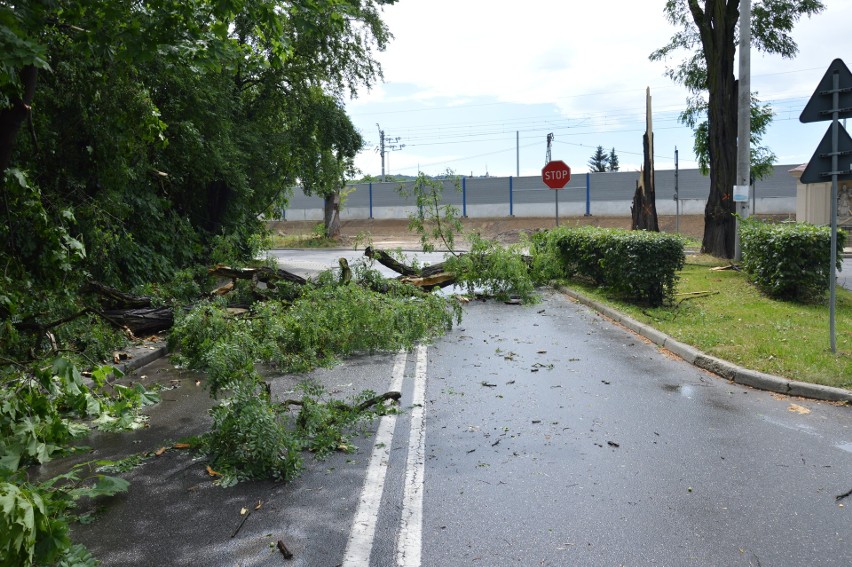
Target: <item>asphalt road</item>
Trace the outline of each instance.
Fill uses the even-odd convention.
[[[852,413],[848,407],[784,397],[737,386],[690,366],[559,294],[549,292],[539,305],[521,306],[479,301],[466,304],[463,324],[429,346],[407,353],[359,357],[309,375],[337,396],[401,388],[403,412],[376,423],[354,439],[359,452],[318,461],[306,455],[306,472],[292,483],[253,482],[226,489],[215,487],[202,462],[174,449],[126,474],[133,484],[129,493],[111,498],[95,523],[75,527],[75,535],[107,565],[189,565],[408,566],[601,565],[845,566],[852,564],[852,496],[837,502],[836,497],[852,489]],[[124,436],[99,436],[94,444],[99,459],[155,449],[185,433],[198,433],[209,425],[208,403],[195,375],[182,374],[163,361],[140,371],[149,380],[181,382],[151,412],[150,428]],[[302,376],[271,376],[274,396],[287,398]],[[285,562],[275,546],[281,539],[295,556]]]

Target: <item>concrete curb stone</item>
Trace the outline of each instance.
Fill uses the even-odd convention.
[[[134,345],[122,351],[128,354],[127,360],[111,365],[119,370],[125,375],[129,374],[138,369],[166,355],[168,351],[166,340],[158,340],[156,341],[148,341],[144,344],[138,345]]]
[[[657,345],[670,351],[687,362],[733,382],[758,389],[794,396],[830,401],[838,401],[852,403],[852,390],[796,381],[744,368],[724,360],[710,356],[691,346],[679,342],[658,330],[637,321],[611,308],[563,286],[556,288],[561,292],[653,342]]]

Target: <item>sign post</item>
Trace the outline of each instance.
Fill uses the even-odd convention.
[[[570,167],[565,164],[563,160],[555,160],[547,163],[542,170],[542,180],[549,188],[555,190],[555,203],[556,225],[558,228],[559,224],[558,197],[558,190],[564,188],[570,180],[571,176],[571,172]]]
[[[803,183],[825,182],[831,179],[831,239],[829,288],[830,292],[830,347],[832,352],[836,354],[835,316],[836,290],[838,179],[852,179],[852,139],[840,124],[838,119],[852,116],[852,73],[841,59],[835,59],[830,65],[811,98],[800,115],[800,122],[805,123],[831,120],[831,125],[801,177]],[[840,157],[843,157],[844,168],[840,168]]]

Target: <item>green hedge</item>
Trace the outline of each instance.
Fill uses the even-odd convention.
[[[678,277],[677,272],[684,266],[684,243],[682,237],[662,233],[590,227],[570,228],[563,227],[537,234],[533,240],[533,253],[536,270],[542,279],[586,277],[616,293],[657,306],[673,296]]]
[[[790,300],[811,300],[822,296],[829,287],[831,246],[831,228],[803,223],[790,223],[772,224],[749,219],[741,224],[742,267],[758,288],[771,297]],[[841,266],[841,254],[846,238],[846,233],[839,229],[837,243],[837,268]]]

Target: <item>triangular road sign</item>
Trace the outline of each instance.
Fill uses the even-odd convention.
[[[836,72],[839,76],[839,87],[841,91],[839,95],[839,113],[838,118],[847,118],[852,117],[852,73],[839,57],[832,62],[800,116],[800,122],[805,123],[832,120],[833,104],[833,76]]]
[[[832,181],[832,160],[831,156],[832,148],[832,138],[831,133],[833,125],[830,125],[817,149],[800,178],[802,183],[824,183]],[[852,179],[852,136],[838,123],[839,134],[838,139],[838,180]]]

